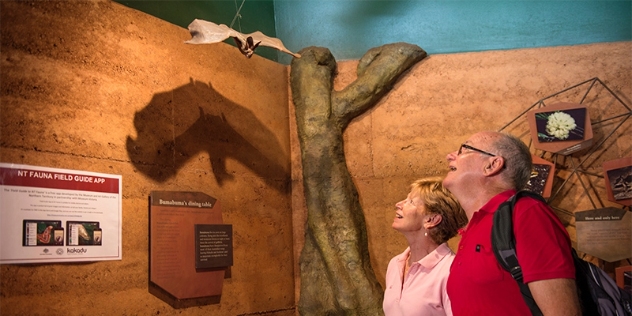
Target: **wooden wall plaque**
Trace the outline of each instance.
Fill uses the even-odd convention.
[[[606,208],[575,212],[577,245],[577,250],[592,255],[608,262],[614,262],[632,257],[632,249],[630,246],[632,243],[632,213],[624,209],[607,207]]]
[[[555,171],[555,165],[551,162],[537,156],[533,155],[532,156],[533,165],[531,178],[529,180],[525,189],[539,194],[543,197],[546,198],[550,197],[552,189],[553,180]]]
[[[219,303],[222,291],[223,280],[229,266],[216,265],[211,268],[196,268],[199,255],[200,234],[196,232],[196,227],[210,233],[209,226],[216,225],[221,228],[223,238],[228,236],[230,240],[219,240],[223,243],[222,249],[227,249],[226,243],[230,242],[230,260],[226,261],[228,254],[223,255],[224,262],[229,262],[232,266],[232,225],[223,225],[222,220],[220,202],[216,199],[203,193],[197,192],[152,191],[149,200],[149,219],[150,223],[149,236],[149,291],[156,296],[176,308],[213,304]]]
[[[531,138],[533,142],[534,148],[554,153],[565,155],[588,148],[592,145],[593,133],[591,122],[587,108],[583,104],[567,103],[557,103],[552,105],[536,109],[528,112],[527,117],[530,129]],[[547,122],[554,121],[552,117],[564,116],[573,121],[576,127],[561,134],[548,132]]]
[[[622,205],[631,206],[632,204],[632,156],[604,162],[603,167],[606,191],[607,192],[608,200]]]

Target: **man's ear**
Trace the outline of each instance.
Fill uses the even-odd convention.
[[[424,227],[427,229],[437,226],[442,220],[442,215],[438,214],[431,214],[426,217],[424,221]]]
[[[488,176],[496,175],[497,174],[504,169],[504,158],[499,156],[495,156],[497,157],[490,157],[490,158],[485,166],[485,174]]]

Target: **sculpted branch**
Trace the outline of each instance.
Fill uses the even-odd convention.
[[[299,312],[303,315],[381,315],[383,291],[371,267],[368,249],[365,220],[356,189],[346,165],[343,146],[343,132],[351,120],[371,108],[389,91],[400,75],[428,55],[419,46],[404,43],[394,43],[371,49],[362,57],[357,68],[357,79],[341,91],[333,91],[333,79],[336,73],[336,61],[327,48],[309,47],[300,51],[302,58],[292,60],[290,79],[301,149],[305,194],[308,214],[305,241],[300,260],[301,289],[299,303]]]

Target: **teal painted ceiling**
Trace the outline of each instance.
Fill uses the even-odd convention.
[[[542,47],[632,40],[632,0],[621,1],[585,0],[572,1],[552,0],[545,1],[521,0],[358,0],[211,0],[204,1],[178,0],[158,1],[132,0],[120,0],[119,2],[186,28],[193,19],[198,18],[229,25],[235,19],[232,27],[246,34],[260,29],[265,34],[280,38],[288,49],[295,52],[307,46],[319,46],[329,48],[337,60],[358,59],[370,48],[393,42],[405,42],[417,44],[431,54]],[[288,65],[292,57],[267,48],[258,48],[256,54]]]

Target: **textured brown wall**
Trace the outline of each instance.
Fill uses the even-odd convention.
[[[189,37],[187,30],[111,2],[0,2],[1,44],[0,161],[123,175],[123,261],[78,264],[0,265],[0,311],[3,315],[32,314],[181,314],[233,315],[248,314],[293,315],[297,271],[292,266],[302,245],[304,222],[300,165],[292,108],[288,111],[287,68],[254,55],[249,61],[227,44],[191,46],[180,44]],[[409,183],[418,177],[446,174],[445,155],[476,131],[499,128],[537,100],[594,76],[603,80],[628,104],[632,104],[632,42],[430,56],[412,69],[376,107],[353,122],[344,134],[348,166],[357,186],[367,220],[373,267],[382,283],[389,258],[405,249],[405,240],[391,228],[394,204],[406,195]],[[235,235],[235,265],[230,279],[226,279],[221,304],[176,310],[147,292],[148,240],[147,196],[151,190],[201,191],[221,199],[225,223],[233,224]],[[606,144],[610,150],[589,160],[588,168],[599,173],[602,161],[632,155],[630,121],[616,138]],[[340,61],[336,87],[341,88],[354,79],[356,61]],[[591,209],[576,182],[565,194],[574,210]],[[612,105],[601,89],[600,97],[591,98],[595,103]],[[572,238],[574,234],[573,222],[566,217]],[[596,179],[596,190],[604,190]]]
[[[91,314],[130,315],[170,314],[239,315],[247,314],[294,315],[294,289],[290,187],[290,157],[287,96],[287,67],[256,56],[248,60],[229,44],[187,45],[182,42],[190,38],[187,30],[118,4],[105,1],[14,2],[1,0],[1,127],[0,162],[121,174],[123,179],[123,260],[70,264],[0,265],[0,314],[5,315],[87,315]],[[148,292],[148,196],[151,190],[200,191],[221,200],[224,223],[234,225],[234,264],[231,278],[225,280],[220,304],[176,310]]]
[[[352,122],[345,133],[345,151],[348,167],[355,181],[366,218],[373,268],[383,286],[388,261],[406,248],[405,238],[391,228],[394,215],[394,204],[407,196],[410,182],[420,177],[445,175],[447,171],[446,155],[454,150],[472,134],[482,130],[498,130],[540,99],[597,76],[628,105],[632,106],[632,42],[622,42],[564,47],[440,55],[431,55],[418,64],[397,83],[392,91],[373,109]],[[603,161],[632,155],[632,122],[628,119],[607,142],[584,165],[587,171],[600,174]],[[293,204],[295,223],[295,251],[300,250],[303,240],[304,202],[301,195],[300,153],[297,139],[292,131],[292,158]],[[576,177],[570,177],[561,194],[552,204],[572,212],[602,207],[598,202],[596,207],[592,206]],[[583,103],[588,105],[590,115],[597,121],[616,111],[630,114],[598,83]],[[357,61],[340,61],[335,86],[338,91],[354,80]],[[583,181],[599,195],[606,206],[622,207],[606,201],[603,180],[597,177],[585,177]],[[529,142],[527,119],[523,117],[506,130]],[[546,102],[550,104],[560,101],[579,102],[587,89],[583,89]],[[574,220],[566,213],[560,212],[560,216],[567,225],[571,238],[575,240]],[[601,140],[613,124],[595,129],[595,145]],[[572,159],[577,163],[589,154],[585,151],[574,154]],[[555,183],[561,183],[570,173],[562,171]],[[453,248],[458,241],[456,237],[449,243]],[[559,161],[569,164],[570,158]],[[291,130],[296,130],[291,120]]]

